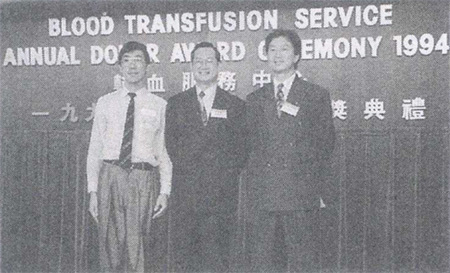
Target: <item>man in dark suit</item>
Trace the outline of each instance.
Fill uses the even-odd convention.
[[[173,163],[173,194],[171,206],[171,237],[175,272],[229,272],[230,252],[233,230],[236,226],[236,217],[238,202],[239,174],[245,158],[245,113],[244,102],[235,96],[231,95],[217,86],[218,70],[221,55],[211,43],[203,42],[196,45],[191,54],[192,70],[196,83],[195,87],[171,97],[168,101],[166,117],[166,143],[168,152]]]
[[[252,271],[268,272],[266,271],[315,272],[320,271],[319,264],[318,232],[320,229],[318,218],[320,209],[331,206],[332,194],[328,193],[329,188],[322,176],[334,147],[335,133],[332,118],[330,96],[328,91],[299,77],[296,70],[300,57],[300,37],[292,30],[277,30],[267,36],[265,42],[265,49],[268,59],[268,64],[272,72],[272,82],[247,96],[250,154],[247,173],[248,199],[250,222],[249,240],[251,247]]]

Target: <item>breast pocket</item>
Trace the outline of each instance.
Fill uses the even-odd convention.
[[[147,109],[141,109],[140,113],[139,124],[139,128],[143,130],[145,134],[145,132],[156,131],[159,127],[160,122],[159,117],[159,116],[155,110]]]

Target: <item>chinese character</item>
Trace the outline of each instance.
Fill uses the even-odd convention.
[[[260,70],[258,73],[254,73],[253,76],[252,82],[252,86],[258,85],[261,87],[265,84],[270,82],[271,80],[271,75],[268,73],[264,73],[264,70]]]
[[[235,73],[228,71],[222,71],[224,72],[219,72],[218,79],[218,84],[220,87],[226,91],[235,91],[236,83],[236,79],[234,78],[236,73]]]
[[[64,116],[60,118],[60,121],[65,121],[70,115],[70,121],[72,122],[76,122],[78,121],[78,117],[75,116],[75,107],[70,104],[72,103],[66,103],[66,106],[62,107],[61,110],[66,112]]]
[[[425,100],[421,98],[417,97],[415,99],[411,100],[412,99],[407,99],[403,100],[403,102],[402,106],[403,110],[402,118],[406,120],[414,120],[425,119],[424,110],[426,109],[425,104]]]
[[[151,92],[165,92],[163,80],[163,77],[156,77],[156,74],[152,74],[152,76],[151,77],[147,79],[148,90]]]
[[[113,90],[117,90],[123,87],[123,84],[124,80],[122,76],[118,74],[116,74],[113,78]]]
[[[347,106],[345,105],[346,103],[346,101],[340,100],[334,101],[333,99],[332,104],[333,114],[333,118],[338,118],[342,120],[345,120],[347,117],[347,111],[346,113]]]
[[[236,86],[236,79],[234,79],[235,75],[236,74],[228,71],[223,71],[225,72],[219,72],[218,77],[218,85],[223,89],[227,91],[234,91]],[[188,72],[183,72],[183,74],[182,91],[186,91],[188,89],[192,87],[196,84],[193,74],[194,73]]]
[[[183,72],[183,80],[182,91],[185,91],[194,86],[196,82],[195,81],[193,75],[193,73],[189,72]]]
[[[364,114],[365,114],[364,118],[367,120],[373,116],[375,116],[379,119],[383,120],[384,119],[384,115],[386,112],[384,109],[384,102],[379,100],[378,98],[374,99],[372,98],[369,102],[365,102],[365,107]]]
[[[90,114],[86,119],[85,117],[85,121],[89,122],[90,121],[94,118],[95,109],[96,103],[92,103],[91,106],[86,108],[86,110],[90,112]]]

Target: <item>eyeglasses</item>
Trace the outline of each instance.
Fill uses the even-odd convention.
[[[213,64],[217,61],[216,60],[215,58],[209,58],[207,59],[194,59],[193,62],[194,65],[201,65],[206,64],[208,65]]]
[[[133,64],[136,65],[141,66],[145,64],[145,60],[143,58],[137,57],[124,57],[121,62],[122,65],[129,66]]]

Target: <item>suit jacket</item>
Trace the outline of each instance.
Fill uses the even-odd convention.
[[[248,165],[247,179],[249,203],[250,208],[277,211],[319,208],[321,197],[327,205],[331,207],[334,193],[324,176],[329,166],[329,159],[334,148],[335,136],[335,131],[332,119],[332,112],[329,92],[319,86],[306,81],[296,76],[286,101],[299,107],[296,117],[282,112],[281,120],[276,117],[276,104],[273,83],[268,84],[247,96],[247,121],[250,133],[249,142],[250,155]],[[285,163],[279,164],[274,161],[273,139],[275,134],[283,134],[281,143],[277,149],[281,149],[281,154]],[[282,120],[285,125],[282,130],[276,131],[274,124]]]
[[[245,141],[246,137],[244,101],[232,95],[218,87],[216,93],[213,104],[213,109],[227,110],[227,118],[218,118],[210,117],[207,126],[203,125],[195,87],[186,91],[178,94],[168,100],[166,115],[166,146],[173,165],[172,199],[176,209],[194,211],[214,213],[220,211],[232,212],[237,210],[239,181],[238,176],[243,166],[246,156]]]

